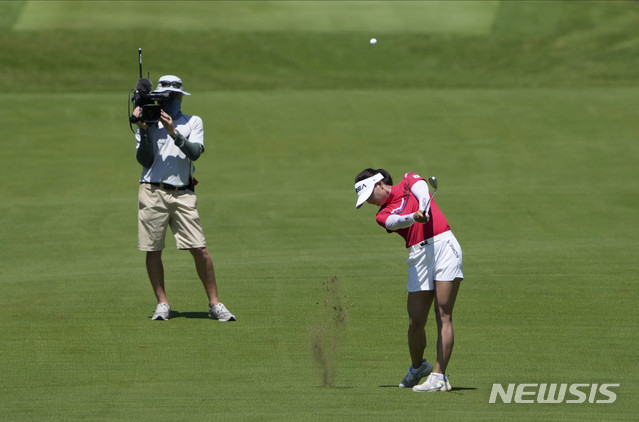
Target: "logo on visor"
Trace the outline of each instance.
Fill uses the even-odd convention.
[[[356,193],[358,193],[363,189],[367,187],[365,186],[367,185],[363,184],[362,185],[357,187],[356,189]]]

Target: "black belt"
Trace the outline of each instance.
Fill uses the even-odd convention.
[[[164,183],[160,182],[159,183],[155,182],[143,182],[145,183],[166,190],[177,191],[182,190],[186,190],[190,187],[186,186],[179,187]]]

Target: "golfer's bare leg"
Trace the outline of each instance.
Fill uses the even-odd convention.
[[[413,368],[417,369],[421,366],[424,353],[426,346],[426,340],[425,327],[429,311],[435,295],[435,291],[423,291],[419,292],[408,292],[407,309],[409,316],[408,344]]]
[[[215,274],[212,260],[206,248],[192,248],[194,249],[189,249],[194,259],[198,275],[202,282],[208,296],[210,305],[214,305],[219,303]]]
[[[437,361],[434,370],[435,373],[445,374],[446,369],[451,356],[454,344],[454,332],[453,328],[452,315],[455,302],[460,285],[462,279],[456,279],[453,281],[436,281],[436,307],[435,311],[438,329],[437,352]]]
[[[158,302],[159,303],[168,303],[165,290],[164,275],[163,265],[161,256],[163,251],[149,251],[146,255],[146,266],[148,275]]]

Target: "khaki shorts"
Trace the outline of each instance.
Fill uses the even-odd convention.
[[[166,190],[142,182],[139,187],[138,202],[138,248],[142,251],[159,251],[165,249],[165,239],[167,227],[170,227],[176,241],[177,249],[187,249],[205,247],[206,243],[197,209],[197,197],[191,190],[172,191]]]
[[[409,292],[424,291],[428,291],[435,290],[435,281],[452,281],[457,278],[464,279],[462,267],[463,257],[461,248],[457,240],[451,231],[447,231],[427,240],[424,244],[415,245],[411,247],[408,260],[408,277],[407,288]]]

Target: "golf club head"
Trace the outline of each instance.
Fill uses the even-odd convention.
[[[436,190],[437,190],[438,186],[437,182],[437,178],[434,176],[432,176],[427,179],[427,180],[430,185]]]
[[[431,202],[433,198],[437,191],[437,181],[436,177],[432,176],[427,179],[428,184],[430,184],[434,190],[432,194],[430,194],[424,210],[427,215],[430,210],[430,208]]]

